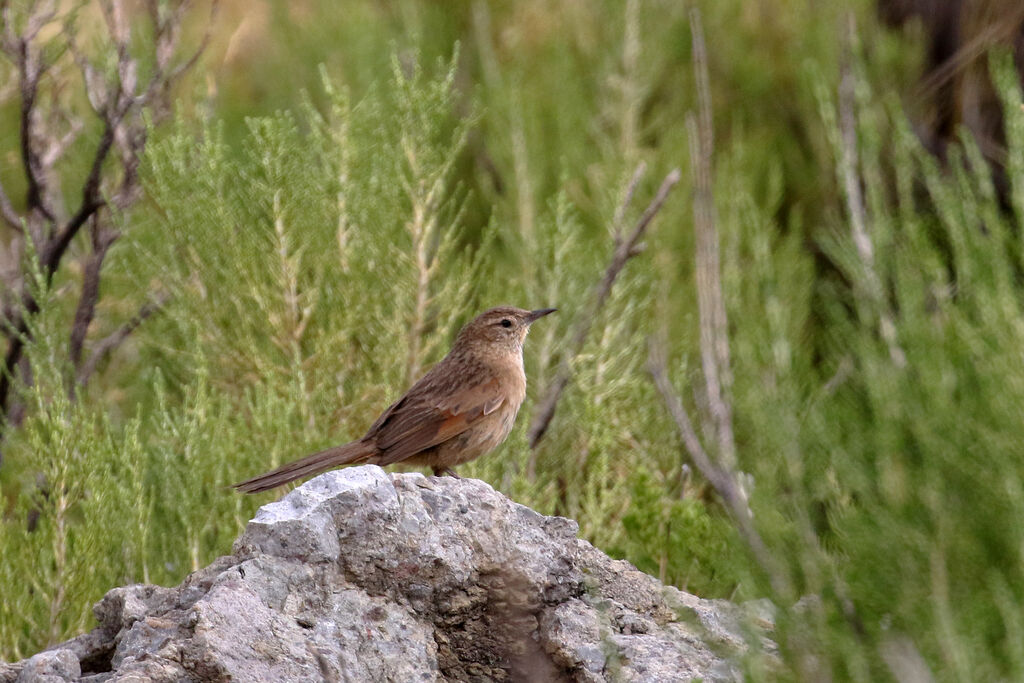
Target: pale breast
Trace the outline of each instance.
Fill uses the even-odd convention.
[[[526,380],[522,365],[521,358],[517,362],[508,364],[502,371],[502,388],[506,398],[494,412],[482,418],[461,434],[439,445],[430,459],[431,463],[446,467],[452,467],[472,460],[494,449],[505,440],[513,428],[518,411],[525,397],[526,389]]]

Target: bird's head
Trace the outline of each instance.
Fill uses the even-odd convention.
[[[493,348],[505,348],[516,351],[520,350],[531,325],[536,320],[558,310],[553,308],[530,310],[507,306],[503,306],[490,309],[482,313],[463,327],[456,341],[456,346],[464,344],[485,344]]]

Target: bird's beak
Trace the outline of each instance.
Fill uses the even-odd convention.
[[[546,309],[539,309],[531,311],[525,316],[525,320],[527,324],[531,324],[538,319],[558,310],[554,308],[548,308]]]

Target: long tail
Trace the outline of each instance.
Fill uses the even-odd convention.
[[[247,493],[254,493],[268,490],[306,476],[317,474],[337,466],[366,460],[377,451],[376,446],[370,442],[359,440],[318,452],[282,466],[274,470],[233,485],[234,488]]]

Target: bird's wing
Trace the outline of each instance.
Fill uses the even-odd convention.
[[[494,412],[507,398],[497,379],[493,379],[452,392],[413,391],[391,406],[369,430],[366,438],[372,438],[381,453],[375,460],[376,464],[385,465],[401,461],[454,437],[466,430],[482,418]]]

